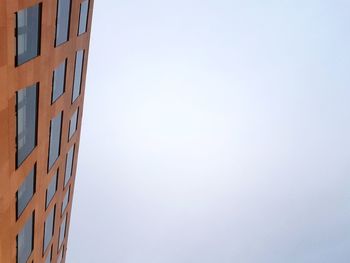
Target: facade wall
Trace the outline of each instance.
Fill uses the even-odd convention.
[[[49,246],[52,247],[52,262],[55,262],[62,249],[66,250],[74,187],[75,176],[78,158],[79,144],[88,57],[93,5],[95,1],[89,0],[89,8],[87,32],[77,37],[80,4],[84,0],[72,0],[70,18],[69,40],[56,48],[54,44],[55,40],[57,0],[0,0],[0,262],[16,262],[16,237],[35,210],[34,241],[34,248],[28,261],[36,263],[45,261],[50,249],[43,255],[44,222],[52,208],[56,204],[54,235]],[[16,91],[39,82],[38,114],[37,145],[26,160],[16,169]],[[19,10],[32,6],[38,3],[42,3],[41,36],[40,40],[41,46],[40,55],[20,66],[15,67],[16,39],[15,35],[16,21],[15,13]],[[16,193],[27,175],[36,162],[36,192],[20,217],[16,221]],[[50,120],[63,111],[60,155],[49,172],[47,168],[50,130]],[[52,78],[54,69],[65,60],[67,59],[66,81],[64,94],[55,102],[51,105]],[[76,50],[85,49],[82,78],[81,93],[77,100],[72,104],[71,100],[74,74],[75,58]],[[70,199],[65,213],[68,219],[65,238],[62,247],[58,248],[59,229],[64,217],[61,213],[61,206],[65,193],[70,188]],[[72,145],[75,145],[75,154],[73,164],[73,174],[67,186],[63,188],[66,160],[66,155]],[[49,207],[45,210],[45,198],[46,190],[57,169],[59,170],[57,190]],[[69,119],[79,107],[78,128],[72,139],[68,141]]]

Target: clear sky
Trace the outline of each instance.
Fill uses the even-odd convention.
[[[350,40],[350,2],[346,0],[185,0],[96,0],[95,2],[80,152],[67,256],[68,263],[333,263],[348,263],[350,256]]]

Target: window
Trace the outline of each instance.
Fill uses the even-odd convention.
[[[33,238],[34,228],[34,211],[31,216],[27,221],[24,226],[22,230],[17,236],[16,240],[17,244],[17,249],[16,253],[17,259],[17,263],[26,263],[31,254],[32,253],[34,244],[33,245],[34,236]]]
[[[74,155],[74,150],[75,146],[73,145],[69,151],[66,158],[66,166],[65,175],[64,186],[66,186],[72,174],[72,170]]]
[[[59,253],[58,257],[57,258],[57,263],[61,263],[63,259],[64,255],[64,250],[65,248],[64,245]]]
[[[43,254],[44,254],[51,240],[54,233],[54,228],[55,210],[56,206],[54,206],[54,207],[48,215],[44,225],[44,235],[43,250]]]
[[[45,262],[46,263],[51,263],[52,261],[52,253],[53,247],[51,246],[49,254],[46,259]]]
[[[65,84],[66,68],[67,60],[66,60],[58,66],[54,71],[53,75],[52,92],[52,99],[51,97],[52,103],[56,101],[64,92],[65,88]]]
[[[67,41],[68,41],[69,33],[70,10],[71,8],[71,0],[58,0],[57,3],[57,8],[56,29],[56,37],[55,46],[57,46]]]
[[[69,200],[70,190],[70,186],[64,197],[62,204],[61,211],[61,213],[62,215],[65,210],[68,204]]]
[[[33,167],[33,168],[26,177],[16,194],[16,211],[17,219],[18,219],[32,198],[35,192],[36,176],[36,166]]]
[[[60,152],[61,131],[62,117],[62,111],[61,113],[57,115],[54,119],[51,120],[50,131],[50,137],[49,154],[48,169],[50,169],[53,165],[59,156]]]
[[[86,32],[87,24],[88,10],[89,2],[88,0],[81,2],[80,9],[79,24],[78,35],[80,35]]]
[[[79,109],[77,109],[73,114],[70,120],[69,127],[69,140],[71,139],[75,132],[77,128],[77,123],[78,113]]]
[[[55,175],[52,178],[46,191],[46,208],[48,207],[50,203],[53,198],[54,194],[56,193],[57,187],[58,174],[58,170],[57,170]]]
[[[36,133],[37,127],[37,104],[38,88],[38,84],[35,84],[19,91],[16,94],[16,113],[17,121],[16,142],[17,146],[16,161],[16,167],[18,168],[29,155],[35,147],[37,143],[37,137]]]
[[[21,10],[16,13],[16,66],[20,65],[34,58],[39,55],[40,51],[40,35],[41,13],[41,4],[38,4],[31,7]]]
[[[81,86],[82,70],[83,66],[84,52],[83,50],[80,50],[76,52],[75,67],[74,77],[73,90],[72,99],[72,103],[77,99],[80,94]]]
[[[65,215],[62,222],[60,227],[59,238],[59,245],[58,247],[60,248],[63,242],[65,235],[66,228],[67,214],[65,214]]]

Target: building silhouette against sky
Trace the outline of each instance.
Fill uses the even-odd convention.
[[[11,263],[65,262],[65,258],[78,157],[81,122],[82,118],[92,13],[93,0],[0,0],[0,7],[0,262]]]

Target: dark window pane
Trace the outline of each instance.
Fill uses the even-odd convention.
[[[71,139],[75,132],[77,128],[77,124],[78,112],[78,108],[73,114],[70,120],[69,127],[69,139]]]
[[[50,213],[49,213],[47,218],[45,222],[44,229],[44,248],[43,246],[44,252],[45,252],[51,240],[54,233],[54,227],[55,211],[55,207],[56,209],[55,205],[54,207]]]
[[[16,61],[16,65],[20,65],[39,55],[40,51],[40,34],[41,12],[41,6],[42,5],[38,4],[33,6],[26,9],[21,10],[16,13],[16,40],[17,48]]]
[[[88,11],[89,1],[87,0],[83,2],[82,2],[80,6],[80,10],[79,25],[78,35],[80,35],[86,32],[87,24]]]
[[[50,136],[49,155],[49,169],[51,168],[57,159],[60,153],[61,132],[62,115],[62,111],[58,116],[51,120],[50,132]]]
[[[69,36],[69,27],[70,13],[71,1],[69,0],[58,0],[57,10],[56,31],[56,46],[57,46],[67,41]]]
[[[36,170],[35,165],[34,167],[29,173],[22,184],[17,192],[16,196],[17,198],[17,209],[16,214],[17,212],[17,218],[20,216],[30,201],[33,196],[35,192],[35,180]]]
[[[67,206],[69,201],[70,189],[71,188],[69,188],[65,195],[62,203],[61,213],[62,215]]]
[[[37,111],[37,96],[38,86],[36,84],[21,90],[16,93],[17,128],[17,133],[16,140],[17,146],[16,167],[19,167],[32,151],[36,145]]]
[[[69,151],[66,158],[66,166],[65,175],[64,186],[66,186],[72,174],[72,170],[74,155],[74,150],[75,146],[73,145]]]
[[[73,102],[77,99],[80,94],[81,86],[82,70],[83,66],[84,52],[83,50],[80,50],[76,52],[75,66],[74,79],[73,87],[72,102]]]
[[[55,175],[52,178],[48,187],[46,191],[46,208],[48,207],[57,189],[58,172],[58,170],[57,170]]]
[[[59,247],[61,247],[63,241],[65,236],[66,226],[67,214],[65,214],[64,218],[60,227],[59,238]]]
[[[63,93],[65,89],[65,85],[66,67],[66,60],[58,66],[54,71],[53,75],[52,98],[52,103],[56,101]]]
[[[31,254],[33,250],[33,242],[34,222],[34,211],[33,213],[24,226],[22,230],[17,236],[17,262],[20,263],[26,263]]]

